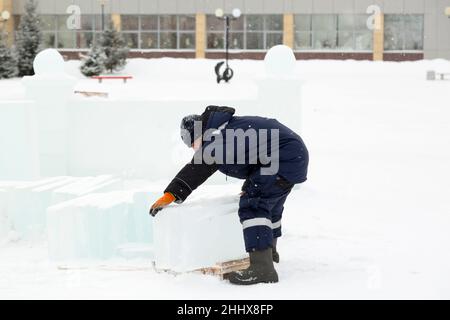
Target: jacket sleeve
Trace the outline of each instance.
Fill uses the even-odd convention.
[[[205,182],[212,174],[216,172],[218,168],[216,164],[212,164],[210,165],[203,162],[199,164],[194,163],[194,158],[192,161],[183,167],[175,177],[164,191],[165,192],[169,192],[175,196],[176,200],[175,202],[180,203],[184,202],[189,195],[199,186]]]

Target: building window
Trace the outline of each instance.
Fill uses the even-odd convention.
[[[194,15],[121,15],[121,33],[128,46],[132,49],[170,49],[195,50],[195,33],[196,23]],[[67,23],[68,15],[39,15],[40,23],[43,35],[43,46],[47,48],[74,49],[88,49],[94,43],[100,39],[102,32],[102,15],[81,15],[81,27],[78,31],[67,28]],[[112,25],[111,15],[104,15],[105,29]],[[21,15],[14,15],[15,30],[17,31],[20,21]],[[242,43],[242,35],[240,39]]]
[[[356,51],[369,51],[372,49],[373,35],[372,31],[368,29],[366,24],[367,20],[367,15],[344,15],[319,14],[315,15],[294,15],[295,44],[295,50],[323,50]]]
[[[158,34],[158,22],[159,20],[157,15],[141,15],[140,18],[140,49],[156,49],[159,47],[158,40],[159,39]]]
[[[307,15],[303,14],[304,15],[295,15],[294,18],[295,41],[294,48],[298,50],[312,49],[312,19],[311,15]]]
[[[245,36],[244,16],[241,15],[238,19],[230,21],[229,48],[232,49],[242,49],[244,48]]]
[[[139,16],[137,15],[121,15],[121,30],[124,31],[135,31],[135,32],[139,31]]]
[[[92,17],[94,21],[94,30],[97,31],[102,31],[102,15],[92,15]],[[107,14],[104,15],[104,20],[105,28],[107,28],[112,25],[111,15]]]
[[[213,15],[207,15],[206,19],[207,27],[207,49],[224,49],[224,43],[225,31],[224,33],[225,28],[224,21],[220,19]]]
[[[183,15],[178,17],[178,21],[179,43],[179,49],[195,49],[195,35],[196,23],[195,16]]]
[[[230,20],[229,47],[231,49],[264,50],[268,49],[277,44],[282,44],[283,32],[283,15],[246,15],[234,20]],[[224,20],[218,18],[213,15],[207,15],[207,49],[217,50],[225,48],[225,24]]]
[[[373,31],[367,27],[367,15],[338,15],[338,29],[337,48],[342,50],[349,51],[371,51],[373,46]]]
[[[283,15],[245,15],[246,21],[245,25],[246,27],[246,49],[253,50],[261,50],[269,49],[275,45],[282,44],[283,40]]]
[[[384,33],[384,47],[385,51],[423,51],[424,26],[424,15],[403,15],[385,14]]]
[[[313,49],[320,50],[331,50],[336,49],[337,45],[337,16],[328,14],[323,14],[319,15],[312,15],[312,45]]]
[[[121,18],[121,28],[122,36],[125,42],[130,49],[139,49],[139,15],[121,15],[120,20]]]

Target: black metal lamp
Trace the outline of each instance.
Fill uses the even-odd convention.
[[[229,58],[229,39],[230,21],[238,19],[241,15],[241,10],[237,8],[233,9],[231,15],[225,15],[222,9],[218,8],[215,12],[215,16],[219,19],[224,20],[225,24],[225,61],[222,61],[216,64],[215,68],[215,72],[217,76],[217,83],[219,83],[223,80],[227,83],[233,76],[234,72],[229,66],[228,62]],[[225,63],[225,68],[223,72],[221,72],[221,68]]]

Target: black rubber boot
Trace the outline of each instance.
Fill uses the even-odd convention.
[[[269,248],[264,250],[258,251],[250,252],[250,266],[246,269],[241,271],[233,272],[229,274],[228,279],[232,284],[243,285],[250,285],[260,283],[274,283],[278,282],[278,275],[273,265],[272,248]]]
[[[277,244],[277,239],[279,238],[274,238],[272,244],[272,254],[273,262],[278,263],[279,263],[280,260],[279,253],[278,253],[276,248]]]

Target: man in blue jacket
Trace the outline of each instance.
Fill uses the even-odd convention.
[[[173,202],[181,203],[199,186],[218,170],[226,175],[245,180],[242,189],[239,205],[239,215],[243,228],[245,247],[250,257],[250,266],[246,270],[231,273],[228,278],[231,283],[243,285],[278,282],[278,276],[272,262],[279,262],[279,255],[276,249],[277,240],[281,235],[281,220],[285,201],[294,185],[306,181],[309,158],[308,151],[300,136],[274,119],[252,116],[234,116],[235,110],[228,107],[208,106],[202,115],[191,115],[183,118],[181,125],[181,135],[185,144],[195,150],[195,157],[176,176],[165,190],[164,195],[153,204],[149,213],[154,216],[163,208]]]

